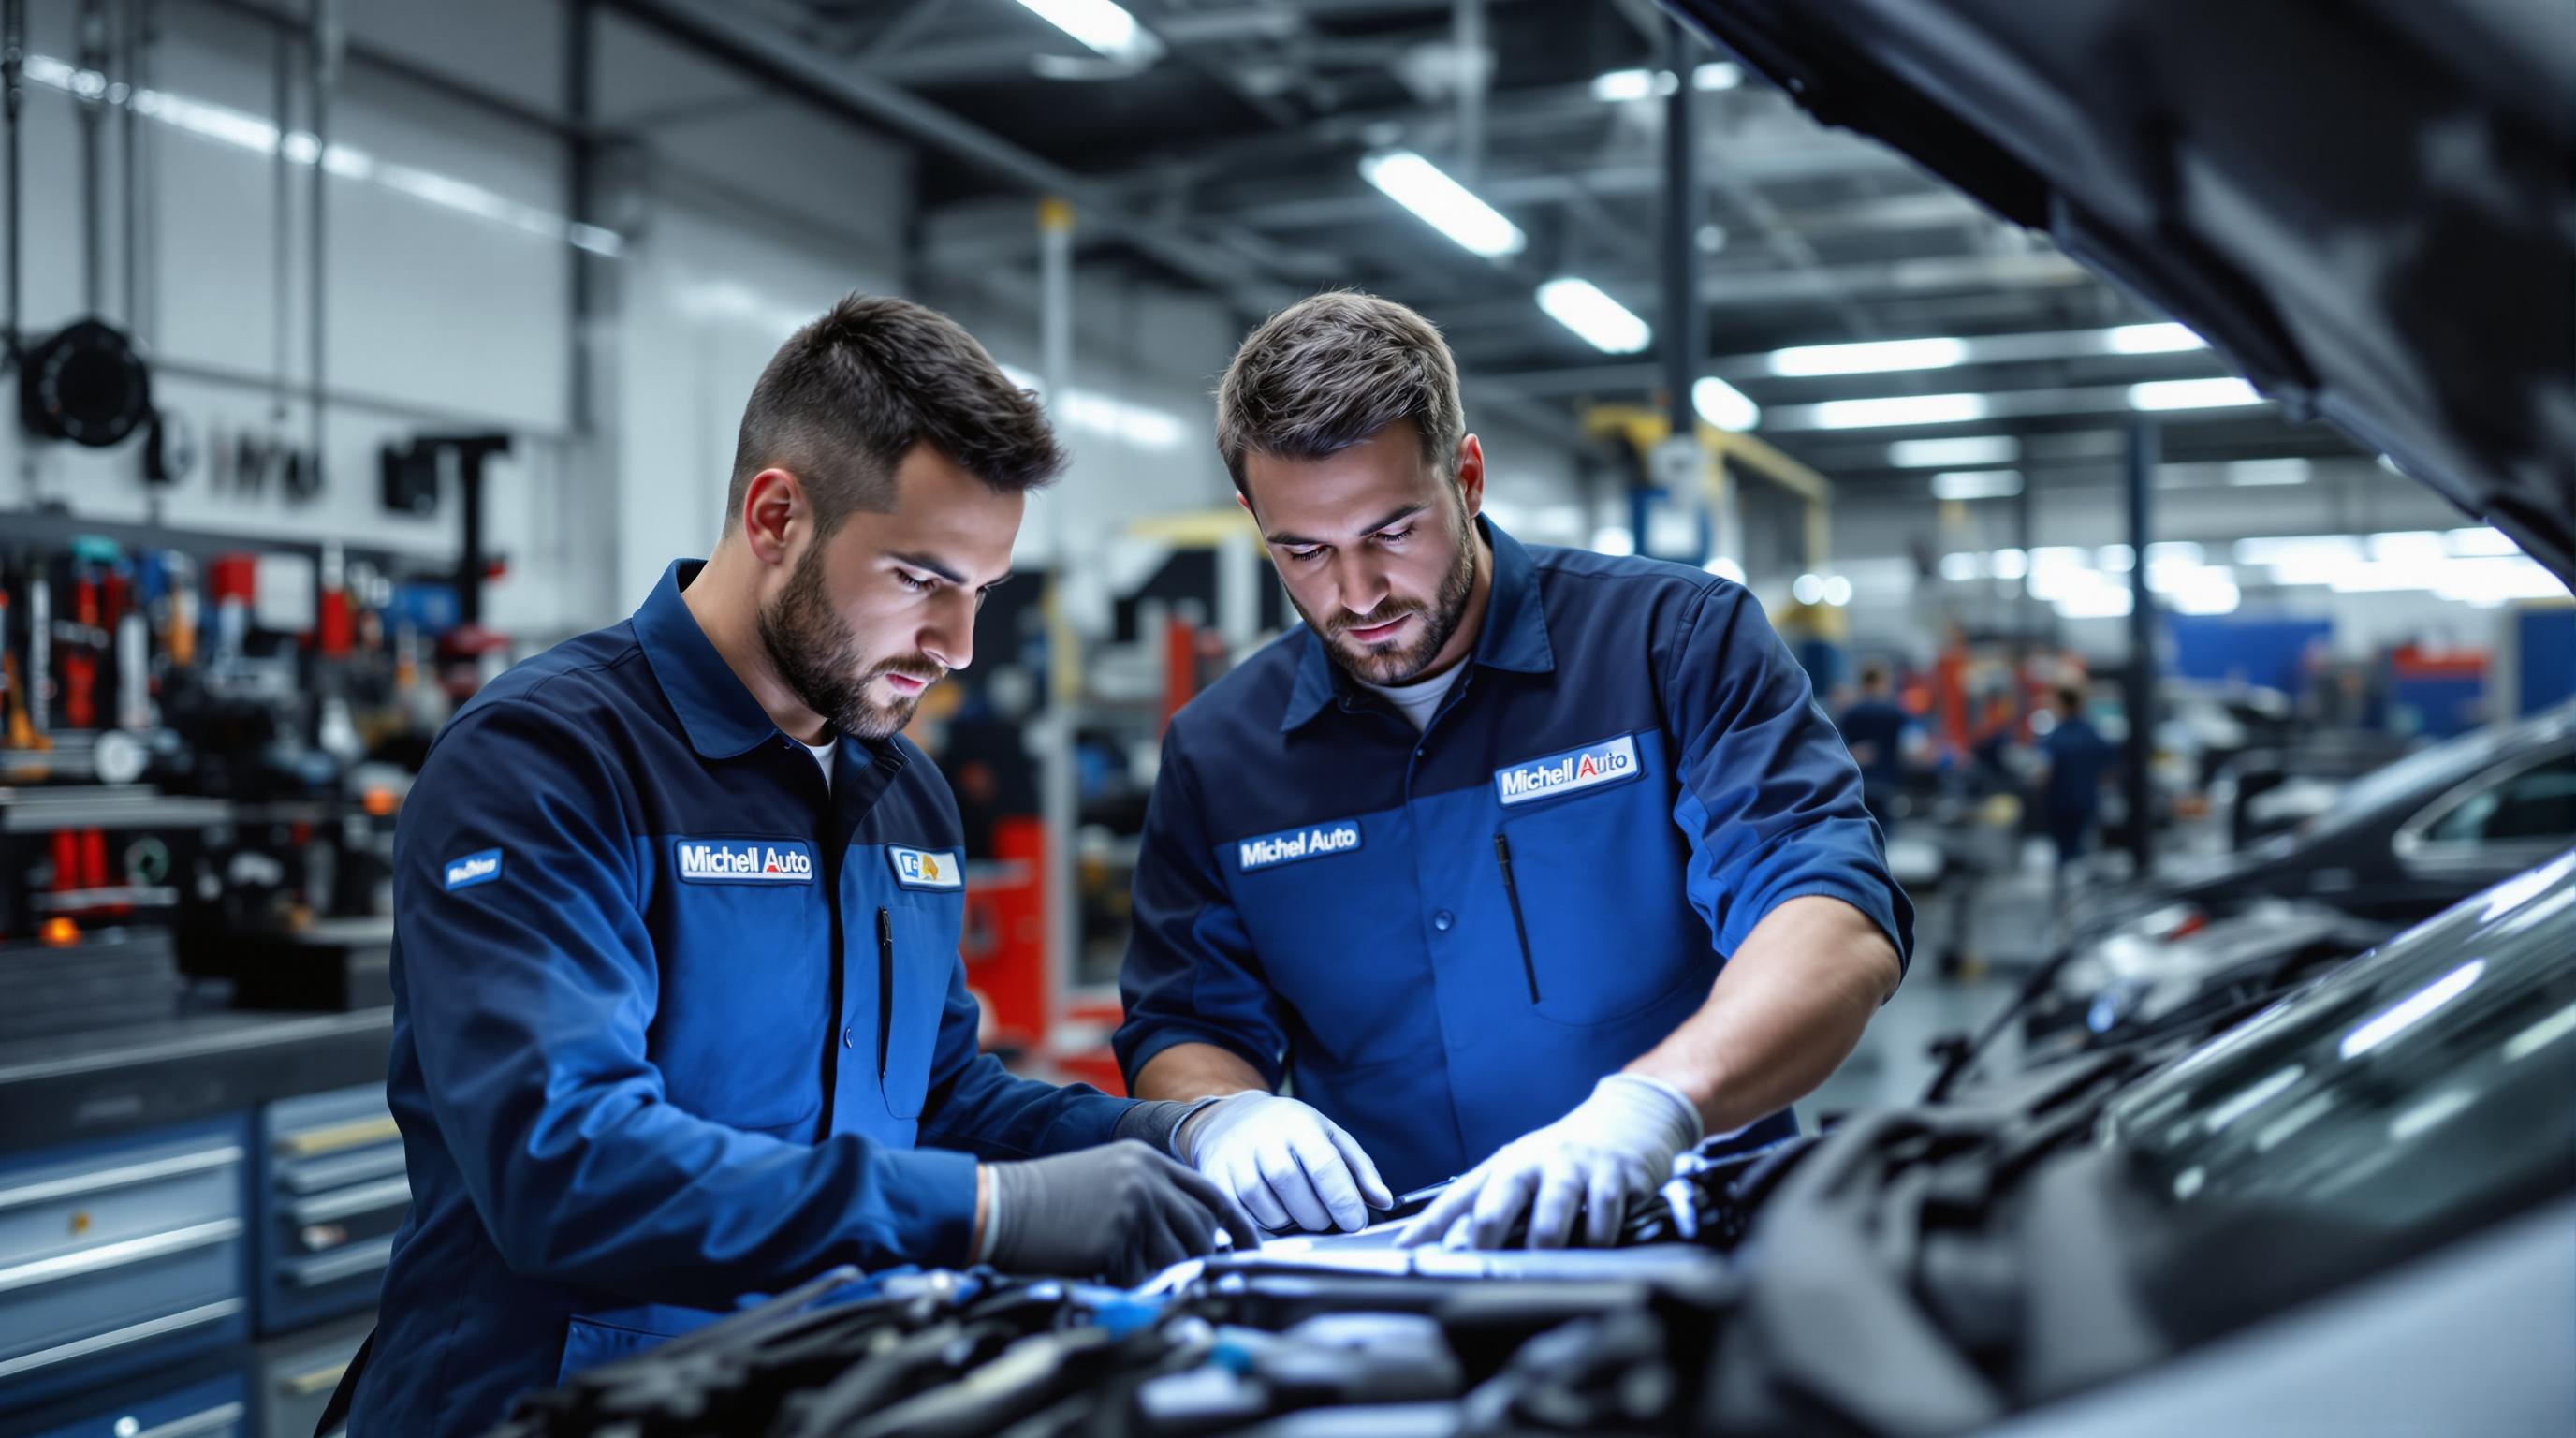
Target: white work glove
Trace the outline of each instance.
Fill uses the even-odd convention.
[[[1641,1075],[1622,1073],[1601,1078],[1592,1095],[1561,1119],[1513,1141],[1455,1183],[1399,1234],[1398,1242],[1407,1247],[1449,1238],[1479,1250],[1500,1247],[1521,1213],[1529,1213],[1527,1244],[1533,1249],[1566,1247],[1581,1212],[1585,1244],[1601,1248],[1615,1241],[1630,1198],[1656,1190],[1670,1178],[1675,1157],[1701,1140],[1704,1127],[1695,1106],[1673,1085]]]
[[[1185,1160],[1230,1192],[1258,1223],[1272,1230],[1355,1231],[1368,1223],[1367,1207],[1392,1208],[1394,1200],[1369,1156],[1352,1136],[1305,1103],[1265,1093],[1244,1092],[1221,1099],[1183,1122],[1176,1145]]]

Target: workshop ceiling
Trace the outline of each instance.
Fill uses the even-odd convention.
[[[1126,0],[1145,38],[1141,55],[1104,57],[1016,0],[749,0],[739,13],[836,71],[894,87],[1084,180],[1091,203],[1104,202],[1240,272],[1233,303],[1354,284],[1424,308],[1444,326],[1473,385],[1572,412],[1587,399],[1642,400],[1656,389],[1653,355],[1605,355],[1540,312],[1533,293],[1548,278],[1579,275],[1654,323],[1663,102],[1603,97],[1601,77],[1627,71],[1630,92],[1655,73],[1662,13],[1641,0],[1585,5],[1507,0]],[[1890,440],[1947,434],[2106,434],[2124,421],[2129,385],[2225,376],[2225,362],[2204,347],[2127,349],[2080,338],[2161,319],[1876,143],[1818,127],[1779,92],[1706,50],[1694,97],[1703,210],[1698,271],[1713,369],[1764,409],[1763,435],[1845,481],[1920,482],[1884,461]],[[1034,264],[1036,242],[1028,189],[982,165],[931,161],[920,169],[924,264],[966,274]],[[1479,258],[1417,219],[1361,178],[1363,157],[1399,147],[1429,157],[1522,229],[1526,247],[1505,259]],[[2341,437],[2258,406],[2190,411],[2165,444],[2169,459],[2353,455]],[[2072,335],[2077,342],[2028,344],[1935,367],[1782,376],[1766,361],[1778,349],[1900,339]],[[1804,428],[1830,401],[1968,393],[2012,396],[1975,424]],[[1083,264],[1126,264],[1205,288],[1129,227],[1080,230]],[[1490,61],[1481,108],[1459,100],[1480,70],[1460,29],[1481,24]]]

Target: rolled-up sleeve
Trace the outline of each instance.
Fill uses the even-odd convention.
[[[1684,608],[1658,658],[1665,723],[1678,742],[1678,784],[1673,816],[1691,845],[1688,896],[1709,923],[1717,951],[1731,954],[1766,915],[1793,897],[1828,896],[1858,909],[1887,933],[1903,966],[1911,962],[1913,907],[1889,872],[1880,834],[1863,805],[1861,776],[1835,729],[1815,704],[1810,683],[1746,590],[1718,583]]]
[[[1232,1051],[1250,1064],[1274,1090],[1280,1082],[1287,1039],[1279,1007],[1218,865],[1195,775],[1177,741],[1177,730],[1167,736],[1146,820],[1133,887],[1133,939],[1120,977],[1126,1016],[1112,1043],[1129,1085],[1153,1057],[1178,1043],[1206,1043]]]
[[[781,1289],[837,1264],[963,1263],[969,1251],[974,1205],[974,1159],[963,1154],[893,1149],[850,1134],[807,1145],[706,1120],[669,1101],[646,1041],[659,1004],[659,969],[638,905],[640,878],[620,774],[571,722],[531,700],[505,700],[468,711],[440,738],[403,813],[395,849],[396,975],[436,1129],[486,1230],[513,1271],[648,1300],[721,1306],[740,1294]]]

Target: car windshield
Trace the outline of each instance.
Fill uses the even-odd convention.
[[[2396,799],[2451,778],[2453,782],[2464,779],[2486,766],[2500,749],[2507,728],[2495,727],[2475,731],[2416,752],[2367,774],[2354,781],[2317,821],[2320,828],[2333,828],[2371,814]]]
[[[2132,1175],[2155,1201],[2180,1206],[2228,1199],[2314,1211],[2384,1232],[2460,1218],[2567,1166],[2562,1137],[2576,1130],[2576,850],[2455,907],[2232,1030],[2122,1095],[2105,1115],[2104,1141],[2129,1155]]]

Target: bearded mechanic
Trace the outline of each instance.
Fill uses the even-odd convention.
[[[1243,342],[1218,388],[1218,445],[1305,625],[1268,646],[1191,703],[1169,726],[1142,844],[1116,1051],[1136,1095],[1167,1100],[1227,1096],[1198,1119],[1194,1160],[1268,1227],[1355,1228],[1399,1191],[1463,1174],[1401,1237],[1500,1246],[1525,1222],[1530,1246],[1610,1242],[1628,1201],[1665,1181],[1677,1153],[1715,1134],[1747,1146],[1794,1132],[1789,1106],[1832,1073],[1903,976],[1912,908],[1889,874],[1855,766],[1752,597],[1739,585],[1687,566],[1521,544],[1481,515],[1487,458],[1464,426],[1453,357],[1434,327],[1404,306],[1346,291],[1314,297],[1265,321]]]
[[[976,610],[1007,569],[1026,494],[1063,462],[1041,411],[953,321],[900,300],[852,296],[786,342],[761,376],[743,415],[722,535],[709,561],[674,563],[630,620],[558,646],[489,683],[438,737],[396,831],[392,1106],[403,1133],[414,1204],[395,1240],[375,1334],[351,1371],[354,1434],[485,1432],[516,1394],[710,1321],[739,1296],[788,1287],[834,1265],[966,1264],[1129,1281],[1253,1228],[1212,1182],[1165,1155],[1186,1109],[1015,1079],[978,1051],[957,945],[963,909],[959,815],[945,782],[900,731],[926,687],[970,662]]]

